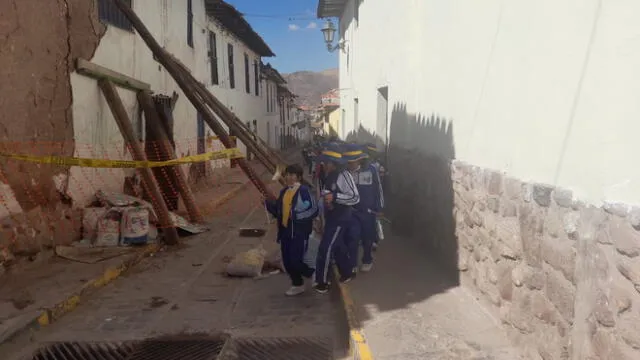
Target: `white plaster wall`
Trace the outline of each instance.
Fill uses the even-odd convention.
[[[260,120],[264,112],[262,94],[255,96],[253,78],[251,79],[251,94],[246,94],[244,78],[244,51],[250,54],[251,65],[259,57],[245,48],[237,39],[206,17],[203,0],[193,0],[193,32],[194,48],[189,47],[187,43],[187,1],[157,0],[133,1],[133,8],[159,43],[180,60],[191,70],[194,77],[207,85],[212,92],[244,121]],[[109,25],[91,61],[150,84],[153,92],[170,96],[174,91],[180,94],[174,110],[174,135],[177,157],[195,154],[197,150],[197,112],[164,68],[154,60],[151,52],[138,35]],[[74,102],[73,106],[76,147],[75,156],[120,159],[130,159],[129,155],[124,149],[124,142],[96,81],[74,73],[71,77]],[[69,192],[81,207],[91,200],[96,190],[122,191],[123,176],[133,170],[79,168],[73,167],[69,183]],[[220,86],[211,86],[210,66],[208,55],[208,29],[214,30],[218,37],[218,66]],[[124,89],[118,89],[135,128],[142,129],[135,93]],[[228,89],[227,42],[234,43],[236,71],[236,89]],[[253,77],[253,69],[249,75]]]
[[[253,125],[253,119],[257,120],[259,129],[264,126],[266,110],[266,95],[264,89],[263,81],[259,82],[260,89],[259,95],[255,95],[254,61],[260,62],[260,56],[251,50],[234,35],[212,20],[208,25],[208,29],[216,34],[218,64],[219,84],[214,86],[211,82],[210,71],[210,60],[206,57],[206,78],[204,82],[212,93],[244,123],[251,122]],[[231,90],[229,79],[229,70],[228,47],[229,42],[234,46],[235,87]],[[244,57],[245,53],[249,56],[249,67],[250,93],[246,93],[245,78]],[[246,153],[246,146],[239,141],[238,146],[242,151]]]
[[[340,54],[340,83],[341,103],[346,115],[345,131],[353,131],[354,97],[359,99],[359,123],[372,132],[376,131],[377,87],[389,86],[389,117],[395,105],[406,105],[407,113],[428,116],[434,114],[452,121],[456,157],[480,166],[502,170],[515,177],[572,188],[579,197],[597,204],[605,200],[640,203],[640,168],[630,165],[631,155],[640,151],[637,135],[640,128],[640,104],[637,100],[640,90],[640,23],[632,15],[640,12],[640,2],[629,0],[580,0],[552,1],[499,0],[475,1],[408,0],[401,2],[363,1],[360,7],[358,24],[352,21],[354,0],[349,0],[340,25],[349,23],[346,29],[347,51]],[[423,146],[418,138],[405,146]]]

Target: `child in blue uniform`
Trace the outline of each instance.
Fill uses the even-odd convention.
[[[360,195],[360,202],[354,206],[353,221],[352,226],[350,230],[348,243],[350,247],[350,256],[353,266],[357,268],[358,262],[358,253],[360,241],[362,243],[363,251],[362,265],[360,270],[364,272],[371,271],[373,264],[373,260],[372,253],[374,244],[378,238],[377,225],[377,214],[381,213],[384,206],[384,198],[380,179],[377,169],[371,164],[365,161],[368,157],[362,146],[355,144],[351,144],[343,154],[348,163],[348,168],[353,177]]]
[[[316,281],[315,289],[320,293],[326,293],[328,289],[328,274],[332,256],[336,257],[335,261],[341,276],[340,281],[345,283],[353,278],[353,269],[344,239],[352,217],[352,207],[359,202],[359,196],[357,188],[350,173],[345,169],[340,147],[334,144],[329,144],[319,156],[319,160],[322,164],[326,175],[323,183],[322,194],[322,201],[324,201],[324,212],[325,224],[322,239],[318,250],[315,275]]]
[[[278,220],[278,230],[277,239],[280,244],[283,264],[291,280],[291,287],[285,294],[289,296],[299,295],[305,291],[304,284],[304,278],[312,278],[314,271],[303,261],[307,249],[309,237],[313,228],[313,220],[318,214],[318,209],[316,201],[309,188],[301,183],[303,176],[303,168],[298,165],[290,165],[285,169],[284,178],[287,186],[282,189],[277,200],[265,200],[266,209]]]

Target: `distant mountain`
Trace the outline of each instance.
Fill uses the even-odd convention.
[[[312,106],[320,104],[321,96],[324,93],[339,86],[339,77],[338,68],[318,72],[306,71],[300,71],[288,74],[283,74],[284,79],[287,81],[289,89],[295,94],[299,96],[297,100],[297,105],[303,105]]]

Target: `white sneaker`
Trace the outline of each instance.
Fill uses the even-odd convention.
[[[363,272],[368,272],[372,270],[373,265],[372,263],[370,264],[363,264],[360,269]]]
[[[292,286],[290,289],[285,292],[285,295],[288,296],[295,296],[301,294],[305,292],[305,287],[303,286]]]

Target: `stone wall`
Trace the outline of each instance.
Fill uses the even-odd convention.
[[[640,223],[640,210],[620,204],[608,204],[600,208],[589,206],[573,198],[571,191],[540,184],[524,183],[497,172],[454,161],[451,167],[454,196],[454,215],[458,247],[458,266],[462,284],[474,290],[510,330],[514,342],[524,348],[531,359],[617,359],[640,359]]]

